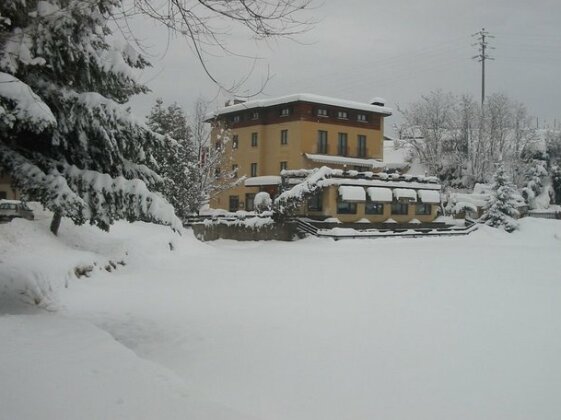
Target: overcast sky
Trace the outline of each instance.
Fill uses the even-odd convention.
[[[258,90],[269,71],[272,76],[265,88],[264,96],[278,96],[301,92],[310,93],[366,102],[374,96],[383,96],[397,115],[397,105],[404,106],[434,89],[471,94],[479,101],[481,85],[481,65],[470,58],[478,53],[471,35],[484,27],[496,37],[490,43],[497,49],[490,51],[495,60],[487,63],[487,93],[502,92],[517,100],[525,103],[531,115],[538,116],[541,125],[561,122],[561,29],[561,0],[473,0],[469,1],[421,0],[414,1],[340,0],[316,0],[314,9],[302,16],[316,21],[309,31],[293,40],[284,39],[258,43],[250,39],[247,34],[232,27],[232,35],[227,38],[228,47],[238,53],[259,57],[258,61],[221,54],[207,57],[210,70],[226,86],[245,77],[255,64],[250,80],[239,90],[239,97]],[[156,97],[162,97],[166,103],[176,101],[189,112],[198,96],[213,100],[213,106],[222,105],[226,97],[206,75],[186,41],[180,38],[169,39],[166,31],[146,19],[133,21],[133,29],[146,47],[154,68],[142,73],[142,79],[154,93],[133,99],[133,109],[142,116],[147,113]],[[385,122],[388,129],[398,118],[392,116]]]

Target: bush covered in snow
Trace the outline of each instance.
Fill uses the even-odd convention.
[[[256,194],[254,200],[254,206],[257,213],[262,213],[268,211],[270,211],[272,207],[272,201],[270,196],[269,193],[263,191]]]

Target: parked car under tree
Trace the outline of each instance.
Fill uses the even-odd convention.
[[[9,221],[15,218],[23,218],[29,220],[33,220],[34,216],[33,211],[28,207],[26,203],[21,201],[15,200],[0,200],[0,222]]]

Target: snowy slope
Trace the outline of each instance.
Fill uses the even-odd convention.
[[[510,235],[484,226],[468,237],[337,241],[309,239],[293,243],[242,243],[219,241],[208,244],[197,242],[187,230],[181,238],[164,228],[146,224],[117,223],[111,234],[113,246],[126,251],[126,265],[111,273],[99,269],[90,278],[70,279],[68,288],[56,289],[58,313],[24,315],[16,308],[0,318],[0,343],[17,338],[7,346],[0,346],[0,389],[16,388],[0,395],[0,418],[30,418],[44,403],[49,409],[42,418],[72,418],[79,401],[94,418],[154,418],[154,410],[162,410],[159,419],[172,418],[184,406],[185,418],[304,419],[560,419],[561,362],[558,356],[561,345],[561,259],[561,223],[551,220],[523,219],[520,231]],[[98,255],[110,255],[109,244],[87,228],[68,228],[74,237],[88,236],[87,247],[95,247]],[[49,394],[49,372],[55,374],[54,385],[67,378],[71,400]],[[130,403],[145,396],[138,409]],[[119,411],[121,399],[129,411]],[[8,226],[0,225],[0,238]],[[61,248],[61,256],[74,253]],[[39,252],[29,244],[28,253]],[[170,238],[176,250],[169,251]],[[97,368],[102,377],[90,373]]]

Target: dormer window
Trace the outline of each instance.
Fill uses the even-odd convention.
[[[259,112],[253,112],[252,115],[252,119],[255,120],[259,119]]]
[[[326,117],[328,116],[328,112],[327,109],[323,109],[321,108],[317,110],[317,116],[322,117]]]
[[[240,122],[241,118],[240,119],[240,115],[235,115],[234,117],[233,115],[232,121],[233,123],[237,123]]]
[[[282,117],[289,116],[290,112],[290,108],[282,108],[280,112],[280,116]]]
[[[362,122],[367,122],[367,118],[366,114],[358,114],[357,117],[357,121]]]
[[[345,111],[338,111],[337,116],[337,118],[342,119],[348,119],[348,113]]]

